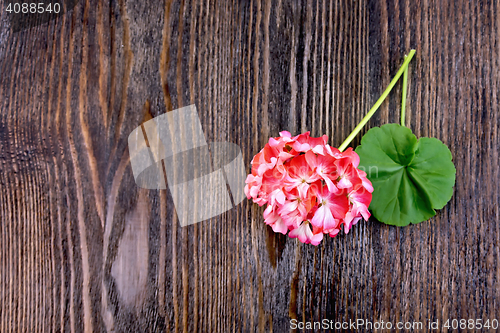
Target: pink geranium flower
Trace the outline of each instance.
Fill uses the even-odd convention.
[[[271,226],[274,232],[277,232],[285,234],[287,233],[288,229],[287,225],[284,222],[281,217],[275,210],[276,206],[270,205],[268,205],[268,206],[264,212],[264,218],[265,223]]]
[[[321,189],[316,191],[315,195],[318,202],[318,208],[315,213],[313,218],[311,219],[311,223],[318,228],[322,228],[326,230],[329,230],[337,227],[341,219],[345,218],[346,214],[349,210],[348,198],[343,192],[330,192],[327,186],[325,186]]]
[[[306,161],[305,155],[298,155],[292,159],[287,165],[287,172],[284,178],[284,187],[286,191],[291,191],[297,189],[300,195],[305,198],[309,189],[310,185],[319,179],[319,175],[310,167]]]
[[[287,234],[292,238],[298,238],[301,242],[316,245],[322,241],[324,233],[334,238],[343,227],[345,233],[362,218],[368,219],[370,215],[368,209],[372,196],[373,188],[365,173],[357,168],[359,164],[359,156],[350,148],[343,152],[327,145],[328,137],[311,138],[308,132],[293,137],[289,132],[282,131],[279,137],[271,138],[265,146],[252,160],[252,172],[246,178],[245,195],[258,204],[267,206],[264,212],[264,221],[276,232]]]
[[[310,227],[310,225],[309,221],[303,221],[300,226],[294,229],[289,233],[289,237],[293,238],[297,238],[303,243],[315,245],[315,246],[319,244],[323,238],[323,234],[322,232],[318,232],[314,234]]]

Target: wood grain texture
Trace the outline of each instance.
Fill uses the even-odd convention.
[[[301,321],[368,319],[375,321],[420,321],[468,318],[500,319],[499,135],[500,73],[500,4],[496,1],[381,1],[301,0],[201,2],[194,0],[110,1],[80,0],[72,10],[49,22],[17,32],[11,30],[5,1],[0,8],[0,332],[286,332],[293,317]],[[185,228],[180,228],[169,191],[138,189],[132,175],[127,144],[128,134],[146,120],[182,106],[196,104],[207,141],[228,141],[240,145],[247,165],[268,139],[284,129],[294,133],[310,130],[313,136],[328,134],[331,145],[338,146],[378,98],[411,48],[418,50],[410,66],[407,123],[417,136],[434,136],[449,146],[458,172],[455,193],[448,205],[428,222],[403,228],[389,227],[374,220],[358,223],[349,234],[326,239],[317,248],[272,232],[262,221],[263,208],[246,201],[220,216]],[[400,84],[365,128],[399,121]],[[358,145],[361,135],[351,144]]]

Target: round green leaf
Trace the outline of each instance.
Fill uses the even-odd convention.
[[[440,140],[433,138],[422,138],[418,140],[411,130],[398,124],[387,124],[382,126],[370,129],[363,137],[360,145],[355,150],[360,157],[360,168],[366,172],[374,188],[372,201],[369,207],[375,218],[384,223],[399,226],[425,221],[436,214],[435,209],[442,209],[452,197],[456,171],[450,150]]]

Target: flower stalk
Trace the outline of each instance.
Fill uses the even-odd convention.
[[[384,101],[403,73],[407,70],[409,62],[410,62],[416,51],[413,48],[409,53],[404,62],[400,68],[397,73],[381,96],[373,106],[367,114],[355,128],[345,140],[338,149],[342,152],[344,151],[354,138],[366,124]],[[406,94],[406,83],[403,89],[404,97]],[[404,115],[404,110],[402,113],[402,120]]]

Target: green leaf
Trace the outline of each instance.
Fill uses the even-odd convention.
[[[422,138],[418,140],[409,128],[397,124],[388,124],[370,129],[363,137],[360,145],[355,150],[360,157],[360,168],[366,172],[374,188],[372,201],[369,208],[376,219],[384,223],[399,226],[403,226],[413,223],[419,223],[428,219],[436,214],[435,209],[442,209],[452,197],[456,171],[450,150],[440,140],[433,138]]]

